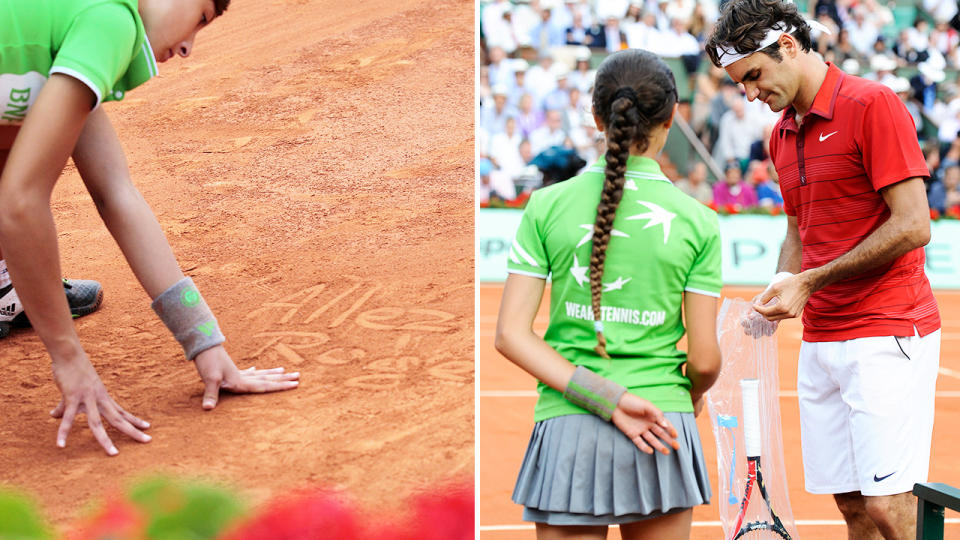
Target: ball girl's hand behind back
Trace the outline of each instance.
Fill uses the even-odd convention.
[[[669,450],[665,444],[676,450],[680,447],[676,440],[677,432],[670,422],[664,417],[663,412],[649,401],[628,392],[623,394],[612,414],[611,421],[643,452],[651,454],[656,450],[664,454],[669,454]]]

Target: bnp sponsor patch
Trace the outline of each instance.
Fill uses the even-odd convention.
[[[47,81],[47,77],[38,72],[33,71],[22,74],[0,74],[0,125],[18,125],[22,123],[29,109],[35,101],[43,84]]]
[[[656,311],[642,310],[609,306],[601,306],[601,317],[603,322],[622,323],[640,326],[658,326],[664,324],[666,317],[666,311]],[[592,321],[594,317],[591,306],[567,301],[565,303],[566,315],[571,318]]]

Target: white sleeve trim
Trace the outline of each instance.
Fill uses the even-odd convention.
[[[689,292],[713,297],[717,298],[721,297],[722,294],[694,288],[689,287],[685,288],[685,292]]]
[[[519,270],[507,268],[507,272],[509,273],[522,275],[539,278],[543,279],[547,279],[548,276],[546,275],[533,272]]]
[[[78,71],[62,66],[55,66],[50,69],[50,74],[59,73],[69,76],[78,80],[91,89],[95,93],[96,99],[96,104],[90,109],[94,109],[99,106],[102,100],[102,95],[98,87],[87,77]]]
[[[521,247],[519,241],[515,240],[512,246],[512,249],[523,258],[526,262],[532,266],[541,267],[534,258]],[[520,263],[514,257],[514,262]]]
[[[142,51],[148,63],[151,78],[157,76],[159,72],[155,57],[152,50],[152,47],[146,34],[144,31],[144,42],[142,45]]]

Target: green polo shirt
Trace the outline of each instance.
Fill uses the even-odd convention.
[[[632,155],[628,161],[624,194],[615,217],[603,275],[602,315],[609,359],[600,358],[593,350],[596,344],[588,273],[594,222],[604,180],[604,158],[573,179],[534,192],[526,208],[509,255],[507,272],[552,279],[550,321],[543,339],[573,364],[584,366],[627,387],[631,392],[648,399],[664,411],[691,412],[690,382],[680,370],[687,356],[675,346],[685,333],[681,313],[683,294],[689,292],[719,297],[721,288],[721,249],[717,213],[680,191],[663,175],[656,161]],[[562,394],[540,382],[534,420],[587,412],[564,399]]]
[[[121,100],[125,93],[157,74],[156,63],[134,0],[0,0],[0,84],[0,125],[19,125],[36,99],[40,89],[52,73],[61,73],[78,79],[95,93],[97,106],[102,101]]]

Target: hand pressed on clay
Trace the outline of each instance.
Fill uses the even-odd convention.
[[[201,406],[208,411],[217,405],[220,390],[236,393],[262,393],[288,390],[298,387],[299,372],[285,373],[282,367],[258,370],[253,367],[243,370],[238,369],[223,346],[219,345],[199,353],[194,360],[197,369],[204,383],[204,393]]]
[[[61,420],[57,435],[57,447],[65,447],[68,434],[78,413],[85,413],[92,434],[108,455],[117,455],[118,451],[107,434],[103,424],[103,419],[123,433],[140,442],[149,442],[151,437],[139,430],[149,428],[149,423],[131,414],[118,405],[109,394],[88,358],[84,355],[67,361],[57,360],[53,361],[53,376],[62,396],[61,401],[50,415]]]

